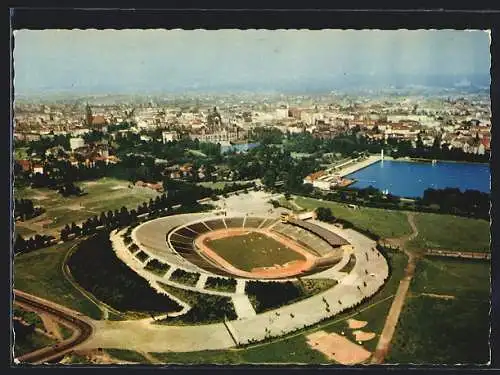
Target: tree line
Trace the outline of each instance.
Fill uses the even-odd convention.
[[[23,221],[31,219],[43,213],[44,211],[42,207],[36,207],[31,199],[18,199],[16,198],[14,202],[14,215],[16,219],[18,218]]]

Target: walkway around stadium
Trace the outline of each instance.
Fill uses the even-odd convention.
[[[225,349],[235,346],[235,341],[239,344],[246,344],[284,335],[334,316],[346,309],[358,304],[378,291],[383,285],[388,276],[389,271],[387,262],[382,254],[375,249],[376,243],[359,233],[349,229],[342,230],[330,224],[314,221],[315,224],[323,227],[343,237],[353,245],[356,261],[354,267],[349,274],[339,272],[349,261],[350,253],[345,252],[341,261],[335,266],[310,277],[337,279],[338,284],[326,291],[295,303],[259,314],[251,314],[226,323],[204,325],[182,326],[152,324],[152,318],[134,321],[92,321],[95,331],[91,339],[82,344],[82,348],[88,349],[99,348],[115,348],[156,352],[169,351],[182,352],[206,350]],[[141,249],[153,257],[182,268],[192,271],[197,268],[167,247],[165,237],[169,227],[179,226],[179,216],[156,219],[158,231],[149,230],[147,236],[137,239],[136,235],[139,227],[135,229],[132,236],[134,241],[139,241]],[[158,281],[169,283],[164,277],[143,271],[144,264],[133,257],[122,241],[121,232],[111,234],[116,255],[137,273],[148,280],[151,286],[158,290]],[[185,215],[181,223],[195,221],[201,217],[210,217],[210,214],[191,214],[190,218]],[[198,268],[199,273],[209,273]]]

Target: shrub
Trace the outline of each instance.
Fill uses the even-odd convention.
[[[181,269],[176,269],[172,274],[170,278],[170,280],[176,282],[187,285],[191,286],[195,286],[200,276],[200,274],[198,273],[194,273],[185,271]]]

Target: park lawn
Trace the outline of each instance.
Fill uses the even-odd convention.
[[[64,341],[72,336],[74,331],[71,329],[67,327],[62,324],[59,324],[59,330],[63,338]]]
[[[450,258],[434,257],[427,257],[422,259],[418,262],[415,275],[412,281],[411,288],[411,293],[429,293],[450,295],[470,299],[488,299],[490,292],[490,275],[491,263],[483,260],[470,260]]]
[[[408,298],[401,314],[392,342],[391,350],[386,358],[386,363],[414,364],[486,364],[489,360],[489,310],[490,306],[488,301],[478,301],[472,302],[460,299],[448,300],[426,296]]]
[[[249,364],[313,364],[327,364],[331,362],[320,352],[310,348],[304,335],[298,335],[285,340],[244,349],[222,350],[213,350],[193,352],[177,353],[170,352],[166,353],[152,353],[154,357],[162,362],[172,364]]]
[[[247,234],[207,241],[204,243],[216,253],[235,267],[244,271],[250,271],[255,268],[272,266],[276,264],[283,265],[288,262],[296,260],[306,260],[303,256],[270,237],[255,232],[251,232]]]
[[[101,319],[101,311],[94,303],[89,300],[67,280],[62,270],[64,259],[69,250],[76,242],[73,241],[60,244],[47,248],[38,250],[25,254],[20,254],[14,258],[13,272],[14,288],[21,290],[26,292],[57,303],[80,312],[94,319]]]
[[[297,196],[294,202],[299,206],[308,210],[312,210],[318,207],[326,207],[331,209],[334,217],[349,221],[356,226],[360,228],[365,229],[378,235],[382,238],[389,238],[400,237],[411,233],[411,228],[407,220],[406,213],[399,211],[394,211],[375,208],[363,207],[356,209],[349,208],[347,205],[335,202],[321,200]]]
[[[58,229],[73,222],[78,223],[84,221],[89,217],[97,215],[104,211],[119,209],[124,206],[129,209],[136,208],[138,204],[142,204],[159,195],[160,194],[151,189],[136,187],[129,188],[130,182],[111,178],[102,178],[98,180],[82,182],[76,184],[82,188],[86,194],[78,197],[74,196],[70,197],[62,197],[57,191],[46,188],[26,188],[16,189],[14,193],[16,198],[25,198],[32,199],[36,205],[39,205],[45,208],[47,213],[26,222],[33,224],[39,223],[44,221],[51,220],[46,226],[52,229]]]
[[[20,235],[24,238],[29,238],[35,235],[36,233],[35,231],[30,229],[16,224],[15,227],[15,236]]]
[[[53,345],[57,343],[57,341],[50,338],[35,331],[23,337],[15,337],[14,354],[16,358],[23,355],[45,347]]]
[[[150,363],[150,361],[148,360],[142,355],[138,352],[130,350],[118,349],[106,349],[105,351],[112,357],[118,360],[122,360],[122,361],[138,363],[142,364],[146,363]]]
[[[327,364],[331,362],[318,351],[311,349],[307,343],[307,335],[320,330],[339,333],[349,331],[346,320],[350,318],[368,321],[367,327],[362,330],[378,333],[376,337],[362,345],[367,349],[373,351],[377,345],[379,336],[382,330],[395,293],[404,274],[404,269],[408,260],[406,254],[399,252],[389,252],[387,255],[391,270],[391,275],[382,289],[372,298],[358,307],[355,311],[345,312],[302,332],[282,337],[269,343],[265,343],[240,349],[204,351],[180,353],[152,353],[154,357],[165,363],[180,364],[220,364],[287,363]]]
[[[14,156],[15,160],[20,160],[27,159],[28,157],[28,152],[27,154],[28,148],[29,147],[17,147],[15,148],[14,149]]]
[[[394,363],[471,364],[486,363],[489,359],[489,349],[490,269],[490,263],[486,261],[430,257],[419,261],[410,289],[411,294],[405,304],[398,323],[387,362]],[[434,295],[450,296],[449,300]],[[433,295],[421,294],[428,293]]]
[[[13,316],[18,317],[19,317],[29,324],[34,324],[36,328],[40,329],[45,330],[45,327],[40,317],[37,313],[25,310],[18,306],[14,305],[13,310]]]
[[[208,182],[201,182],[197,183],[197,185],[213,189],[218,189],[222,190],[226,185],[230,186],[234,184],[237,185],[241,185],[247,183],[248,183],[248,181],[244,181],[240,182],[236,181],[227,182],[221,181],[216,182],[212,182],[206,181]]]
[[[436,249],[479,252],[490,252],[490,223],[485,220],[460,217],[451,215],[447,215],[427,213],[415,213],[415,220],[419,233],[415,239],[409,242],[410,247],[416,249]]]

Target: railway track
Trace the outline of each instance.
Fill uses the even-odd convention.
[[[91,324],[81,318],[81,314],[56,304],[14,289],[15,298],[14,303],[31,311],[48,314],[59,322],[73,329],[73,333],[71,337],[63,341],[52,346],[42,348],[32,352],[28,353],[16,358],[16,362],[24,363],[39,364],[46,363],[55,360],[72,351],[79,345],[88,339],[93,334],[93,328]]]

